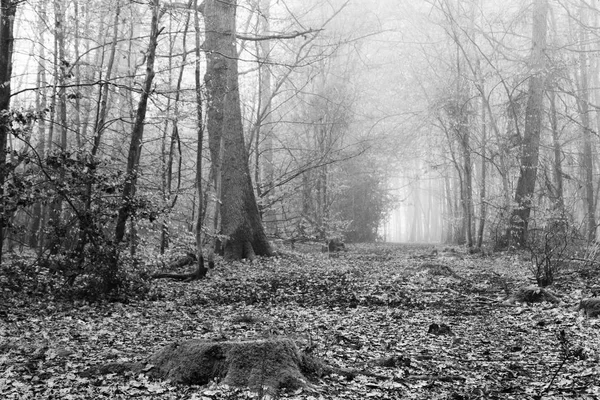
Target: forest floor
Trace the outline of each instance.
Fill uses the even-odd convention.
[[[191,399],[260,398],[258,394],[210,384],[203,386],[188,386],[147,379],[145,375],[128,373],[83,377],[79,374],[87,368],[107,361],[138,361],[170,342],[193,338],[217,340],[289,337],[332,366],[371,371],[375,376],[358,375],[352,380],[333,374],[316,382],[317,390],[282,393],[281,398],[310,399],[600,399],[600,319],[585,319],[575,308],[594,281],[583,270],[573,267],[563,271],[552,290],[564,301],[559,307],[548,303],[506,305],[506,290],[531,283],[528,263],[515,254],[469,255],[459,250],[432,252],[433,246],[377,244],[347,246],[349,250],[332,259],[306,245],[304,251],[287,252],[285,257],[235,263],[222,263],[203,280],[189,283],[153,280],[152,288],[146,299],[121,303],[101,303],[69,302],[21,292],[0,291],[0,399]],[[433,323],[447,325],[451,332],[429,332]],[[394,361],[377,366],[370,361],[384,357]]]

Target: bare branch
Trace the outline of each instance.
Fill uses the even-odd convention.
[[[254,41],[260,41],[278,39],[292,39],[301,36],[306,36],[310,34],[317,33],[324,29],[310,29],[305,31],[299,32],[298,31],[286,34],[261,35],[252,35],[236,34],[236,38],[243,40]]]
[[[164,2],[163,7],[167,8],[176,9],[193,10],[194,6],[189,4],[190,3],[176,2],[168,2],[170,3],[165,3]],[[203,14],[204,10],[204,1],[202,1],[197,7],[197,11]]]

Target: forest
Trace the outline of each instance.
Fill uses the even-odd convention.
[[[215,399],[253,398],[342,399],[531,399],[600,399],[600,246],[598,238],[600,95],[600,1],[591,0],[0,0],[0,398]]]

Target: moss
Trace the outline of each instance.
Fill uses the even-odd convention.
[[[205,384],[214,379],[220,380],[223,384],[260,390],[265,387],[272,389],[293,389],[309,386],[308,379],[301,373],[302,355],[293,341],[288,339],[269,339],[267,340],[212,342],[200,340],[191,340],[169,344],[150,357],[149,361],[154,367],[149,372],[154,378],[168,379],[174,382],[188,384]]]

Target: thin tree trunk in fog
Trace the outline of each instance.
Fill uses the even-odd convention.
[[[37,78],[37,86],[44,89],[47,85],[46,70],[46,61],[44,37],[46,18],[46,7],[45,2],[39,2],[37,9],[38,20],[37,22],[39,38],[39,56]],[[36,201],[32,208],[32,215],[30,227],[29,246],[32,248],[42,247],[43,231],[43,226],[42,222],[43,218],[43,207],[41,201]],[[45,156],[46,136],[46,121],[43,115],[38,121],[38,141],[36,151],[39,157],[43,160]],[[36,91],[36,110],[45,110],[47,106],[46,99],[46,89]]]
[[[481,249],[483,242],[483,240],[487,215],[486,199],[487,179],[487,124],[487,109],[485,105],[485,101],[482,97],[481,104],[481,144],[482,142],[481,151],[481,168],[480,199],[480,213],[479,226],[477,236],[477,248]],[[483,87],[483,82],[481,84]]]
[[[147,54],[145,79],[139,101],[133,128],[131,138],[127,161],[126,178],[123,190],[121,204],[118,214],[115,231],[115,241],[118,243],[123,240],[125,233],[126,223],[131,214],[131,204],[136,192],[140,158],[148,99],[152,88],[152,83],[155,75],[154,66],[158,37],[160,33],[158,26],[160,4],[159,0],[154,0],[152,7],[152,12],[151,29]]]
[[[453,192],[455,197],[453,202],[454,206],[454,222],[455,220],[454,229],[455,229],[454,236],[455,243],[461,245],[466,244],[466,235],[465,228],[466,228],[464,212],[464,185],[462,175],[460,170],[455,170],[456,175],[454,181]]]
[[[57,90],[54,94],[54,99],[57,118],[52,125],[57,125],[60,135],[58,141],[61,154],[67,147],[67,113],[66,90],[65,86],[66,82],[66,73],[68,70],[68,64],[65,58],[65,23],[64,4],[59,0],[54,0],[54,7],[55,28],[54,32],[55,52],[55,79]],[[49,222],[54,229],[60,228],[63,199],[62,194],[57,192],[50,206],[49,217]],[[53,253],[57,250],[57,243],[61,238],[54,236],[53,240],[55,244],[50,248]],[[65,172],[64,168],[60,168],[59,177],[60,182],[64,181],[65,176]]]
[[[271,49],[271,44],[269,40],[263,40],[258,43],[260,61],[259,70],[259,86],[260,92],[258,124],[260,128],[257,132],[261,133],[263,137],[262,145],[263,149],[260,153],[262,154],[262,185],[270,197],[275,196],[274,178],[275,174],[273,161],[273,125],[271,104],[273,95],[271,81],[271,73],[269,64]],[[270,34],[270,6],[271,0],[261,0],[260,7],[261,15],[259,16],[261,24],[261,34],[267,36]],[[272,235],[277,235],[277,216],[273,207],[272,202],[268,201],[269,207],[263,214],[263,219],[266,231]]]
[[[57,121],[60,132],[60,147],[63,152],[67,147],[67,115],[66,86],[67,73],[69,69],[69,64],[66,58],[65,38],[66,32],[66,27],[65,10],[66,4],[59,0],[55,0],[55,40],[56,46],[55,50],[58,54],[58,97],[58,121]]]
[[[100,85],[98,95],[98,104],[94,126],[93,138],[91,150],[92,162],[96,162],[95,159],[100,148],[102,133],[103,132],[108,111],[107,105],[109,93],[109,82],[111,78],[115,57],[118,38],[118,31],[121,7],[120,0],[117,0],[113,25],[112,41],[105,75],[103,76],[101,70],[99,77],[104,82]],[[88,173],[91,175],[85,186],[84,206],[79,218],[79,237],[76,252],[80,257],[80,263],[84,262],[84,250],[90,239],[95,234],[94,230],[97,229],[92,222],[93,218],[90,214],[92,205],[93,186],[95,169],[91,169]],[[104,51],[101,58],[104,59]]]
[[[165,169],[163,174],[164,180],[164,200],[168,202],[167,206],[170,210],[174,207],[177,200],[181,181],[181,166],[182,162],[181,155],[181,147],[178,128],[179,122],[179,109],[180,95],[187,58],[187,36],[189,28],[189,23],[190,15],[187,14],[182,37],[182,58],[175,89],[174,108],[173,113],[170,139]],[[161,239],[160,250],[162,255],[169,244],[169,226],[164,220],[161,226]],[[175,155],[176,147],[178,148],[179,156],[179,163],[177,175],[177,186],[174,198],[172,191]],[[166,132],[169,124],[165,121],[165,136],[163,143],[166,141]],[[163,148],[163,158],[165,150]]]
[[[587,15],[588,11],[584,1],[582,0],[580,7],[580,17],[581,21],[580,32],[579,71],[579,78],[578,83],[580,95],[577,98],[578,108],[580,115],[582,127],[582,172],[585,192],[584,197],[584,201],[586,213],[587,237],[590,242],[596,238],[596,225],[594,192],[593,171],[594,171],[593,162],[592,135],[589,114],[589,81],[588,60],[587,53],[588,49],[587,42]]]
[[[528,98],[525,115],[525,128],[523,136],[522,152],[520,159],[520,172],[515,193],[515,200],[516,206],[511,215],[509,232],[512,243],[518,247],[525,246],[527,239],[527,230],[533,201],[537,175],[540,139],[544,109],[543,101],[545,86],[545,55],[547,28],[548,0],[534,0],[533,15],[533,27],[531,61],[532,73],[529,80]]]
[[[195,53],[196,57],[194,78],[195,80],[197,131],[196,173],[196,188],[198,195],[197,212],[195,231],[196,244],[197,264],[194,277],[197,279],[204,277],[207,272],[204,263],[202,232],[203,209],[202,170],[202,153],[204,137],[203,108],[201,68],[201,46],[199,34],[200,32],[198,10],[198,0],[194,0],[194,11],[195,43]]]
[[[464,181],[461,181],[461,199],[463,206],[463,220],[466,238],[466,244],[469,248],[473,247],[473,201],[472,166],[469,133],[467,132],[469,128],[466,128],[462,135],[461,142],[463,154],[463,159]]]
[[[445,215],[444,240],[447,243],[454,243],[454,209],[452,196],[451,185],[450,177],[445,173],[444,178],[443,188],[445,203]]]
[[[75,132],[76,146],[78,150],[82,148],[82,131],[81,116],[82,112],[81,107],[81,97],[79,91],[79,87],[81,83],[80,54],[80,37],[79,28],[80,12],[78,4],[80,0],[73,0],[74,14],[74,32],[75,30],[74,39],[74,58],[76,63],[74,67],[74,73],[75,87],[76,85],[74,96],[75,105],[73,110],[74,114],[73,123]]]
[[[425,215],[424,228],[425,232],[425,236],[428,243],[432,242],[432,213],[433,203],[432,184],[432,180],[428,178],[427,184],[428,188],[427,193],[428,194],[427,199],[427,211]]]
[[[549,113],[552,137],[552,142],[554,158],[553,163],[553,171],[554,189],[552,195],[555,208],[562,214],[565,210],[563,190],[562,154],[561,143],[560,143],[558,126],[557,113],[555,102],[555,93],[553,89],[549,94],[550,111]]]
[[[100,72],[100,79],[102,82],[99,89],[98,96],[98,108],[96,114],[96,119],[94,125],[94,133],[91,151],[92,156],[96,156],[100,148],[102,136],[105,126],[108,110],[108,103],[110,80],[112,79],[112,75],[118,40],[118,30],[120,18],[121,6],[121,1],[117,0],[115,8],[115,12],[113,24],[112,40],[109,53],[109,58],[107,63],[105,75]]]

